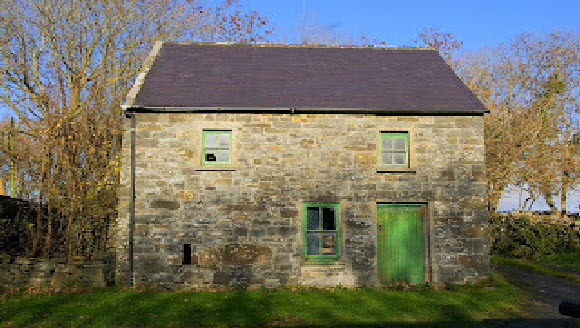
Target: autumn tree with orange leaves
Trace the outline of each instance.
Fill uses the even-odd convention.
[[[485,118],[485,132],[486,164],[489,201],[495,211],[506,186],[515,185],[529,192],[531,202],[544,198],[552,212],[558,212],[554,199],[555,195],[561,194],[560,201],[561,212],[566,214],[566,196],[569,190],[576,188],[580,179],[579,122],[578,116],[580,51],[578,34],[573,31],[556,31],[540,34],[522,33],[510,41],[475,52],[456,57],[452,64],[456,72],[491,112]]]

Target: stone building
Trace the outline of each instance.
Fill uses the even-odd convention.
[[[489,112],[433,49],[327,46],[249,45],[159,42],[154,46],[123,106],[125,114],[117,243],[117,281],[137,286],[192,287],[311,285],[376,286],[395,283],[472,283],[488,276],[490,271],[487,221],[483,114]]]

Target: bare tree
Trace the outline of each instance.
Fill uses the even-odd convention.
[[[416,45],[424,47],[430,47],[436,49],[448,64],[453,67],[454,61],[458,51],[463,46],[463,42],[457,39],[449,32],[445,32],[438,28],[431,27],[429,28],[425,28],[419,34],[417,39],[413,41]]]
[[[17,116],[19,143],[12,150],[2,141],[0,148],[4,158],[13,159],[32,181],[22,186],[23,194],[37,199],[38,203],[57,208],[65,219],[67,243],[61,250],[70,257],[79,254],[93,256],[102,251],[107,237],[107,224],[116,217],[116,195],[119,182],[119,160],[122,115],[120,105],[145,57],[156,40],[254,42],[262,40],[270,31],[266,30],[266,20],[255,12],[242,13],[234,1],[228,0],[216,7],[205,7],[186,0],[97,0],[93,1],[75,0],[64,2],[56,0],[3,0],[2,5],[0,40],[0,103]],[[50,213],[45,224],[39,217],[36,223],[31,255],[40,255],[41,241],[44,237],[44,256],[50,256],[53,219]]]

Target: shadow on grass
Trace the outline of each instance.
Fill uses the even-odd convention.
[[[129,294],[119,300],[127,312],[119,312],[109,303],[96,306],[92,312],[93,317],[100,318],[99,322],[111,327],[122,323],[128,326],[149,327],[212,327],[212,325],[228,325],[232,323],[242,326],[252,326],[253,324],[267,321],[268,315],[273,309],[265,297],[250,297],[240,290],[230,293],[205,293],[204,297],[196,297],[186,293],[176,294],[170,292],[166,293],[147,293]]]
[[[497,317],[516,319],[490,319],[474,321],[473,318],[482,318],[484,313],[489,313],[487,307],[501,306],[493,300],[500,299],[512,304],[517,299],[507,299],[509,290],[494,296],[493,291],[472,293],[386,293],[372,290],[356,293],[347,291],[334,293],[306,292],[287,293],[279,292],[248,292],[241,290],[220,293],[212,292],[119,292],[111,290],[81,294],[56,294],[37,297],[23,297],[8,301],[0,307],[0,327],[26,327],[31,326],[54,327],[249,327],[476,327],[574,327],[572,319],[525,319],[505,307]],[[484,297],[490,303],[481,302]]]
[[[425,322],[405,323],[388,321],[379,323],[359,324],[344,324],[336,323],[329,325],[280,325],[275,327],[304,327],[319,328],[336,327],[349,328],[360,327],[364,328],[379,327],[408,328],[417,328],[421,327],[428,328],[490,328],[494,327],[513,328],[572,328],[576,327],[572,319],[488,319],[483,321],[433,322]],[[230,327],[244,327],[242,326],[227,326]]]

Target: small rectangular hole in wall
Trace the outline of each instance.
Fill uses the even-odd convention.
[[[206,153],[206,160],[207,162],[212,161],[216,161],[216,155],[212,153]]]
[[[183,264],[191,264],[191,244],[184,244],[183,253]]]

